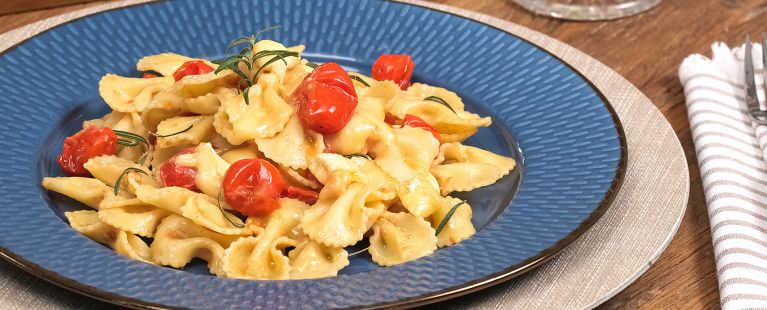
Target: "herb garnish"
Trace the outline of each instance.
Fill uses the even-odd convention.
[[[370,87],[370,85],[361,78],[355,75],[350,75],[350,77],[351,79],[359,82],[365,86],[368,87]]]
[[[141,143],[145,144],[148,148],[149,142],[145,138],[137,134],[125,131],[117,130],[113,130],[118,137],[119,137],[117,143],[121,145],[130,146],[135,146]]]
[[[429,96],[425,98],[422,100],[429,101],[433,101],[439,103],[443,105],[449,109],[454,113],[457,114],[457,112],[443,99],[439,97],[435,96]]]
[[[307,62],[306,65],[307,66],[311,67],[312,69],[316,69],[319,65],[317,63],[311,62]]]
[[[453,206],[440,222],[435,232],[435,236],[440,234],[453,215],[460,206],[466,203],[467,202],[462,200]]]
[[[351,257],[352,256],[357,255],[366,251],[371,247],[369,246],[365,248],[355,252],[348,254],[347,257]]]
[[[127,173],[131,171],[138,172],[147,175],[149,174],[141,169],[132,167],[128,167],[123,171],[117,179],[114,186],[114,195],[118,195],[120,186],[123,178]]]
[[[221,211],[224,218],[228,221],[234,226],[238,228],[243,228],[246,226],[243,224],[239,224],[234,222],[228,217],[226,212],[224,210],[221,205],[221,195],[223,191],[223,187],[222,187],[217,196],[217,205],[220,210]]]
[[[218,64],[218,68],[213,72],[217,74],[225,69],[229,69],[236,73],[249,87],[256,83],[258,74],[266,67],[275,62],[281,60],[287,65],[286,57],[299,57],[298,52],[283,50],[263,50],[253,54],[253,49],[259,34],[279,28],[279,26],[274,26],[262,30],[253,35],[239,38],[234,40],[227,46],[227,51],[237,46],[245,44],[246,45],[238,54],[219,60],[213,61],[213,63]],[[254,72],[253,71],[254,67],[258,58],[273,56]],[[248,90],[247,88],[242,92],[246,105],[249,105]],[[240,67],[240,62],[248,69],[247,73],[242,71]]]
[[[354,157],[360,157],[364,158],[368,160],[372,160],[372,157],[366,154],[350,154],[348,155],[343,155],[343,157],[350,159]]]
[[[174,133],[163,135],[162,135],[155,133],[150,132],[148,133],[156,137],[161,138],[168,137],[180,134],[188,131],[192,129],[193,125],[194,124],[190,124],[188,127],[180,131]]]

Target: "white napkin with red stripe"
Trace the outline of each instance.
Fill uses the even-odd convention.
[[[680,67],[679,76],[684,87],[691,129],[702,177],[712,234],[722,307],[728,309],[767,308],[767,151],[767,126],[756,125],[750,119],[744,99],[744,47],[732,49],[721,43],[717,43],[712,46],[713,55],[710,59],[698,54],[689,56]],[[760,46],[755,44],[752,51],[757,71],[757,84],[760,101],[764,102],[764,73]]]

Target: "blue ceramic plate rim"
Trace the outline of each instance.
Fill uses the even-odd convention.
[[[620,154],[614,176],[609,187],[599,205],[579,226],[564,237],[536,255],[505,269],[480,279],[464,283],[460,285],[422,295],[389,302],[366,305],[359,308],[413,307],[432,303],[467,294],[509,280],[526,272],[555,257],[557,253],[575,240],[591,227],[604,213],[614,200],[623,183],[628,158],[625,134],[620,120],[604,94],[588,79],[578,70],[564,60],[538,45],[503,29],[470,17],[418,4],[400,2],[396,0],[384,0],[390,2],[413,6],[471,21],[499,31],[533,46],[569,69],[582,79],[599,98],[609,113],[616,128]],[[99,288],[83,284],[54,272],[15,254],[6,247],[0,246],[0,257],[44,280],[77,293],[83,294],[100,300],[124,306],[139,308],[166,309],[175,309],[180,307],[175,306],[152,303],[106,291]],[[10,47],[0,53],[0,57],[22,45],[35,37],[71,23],[108,12],[140,6],[155,4],[167,0],[160,0],[156,2],[139,3],[105,10],[73,19],[45,30]]]

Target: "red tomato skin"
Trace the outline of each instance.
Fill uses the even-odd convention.
[[[385,117],[384,121],[391,126],[396,125],[401,125],[403,121],[396,116],[392,114],[387,112],[385,115]]]
[[[173,74],[174,80],[177,81],[181,80],[184,77],[190,75],[198,75],[208,73],[214,71],[214,68],[208,65],[202,60],[193,60],[183,63]]]
[[[406,114],[403,121],[403,125],[423,129],[428,131],[438,140],[440,140],[440,135],[437,130],[422,119],[414,115]]]
[[[351,79],[347,73],[336,63],[331,62],[319,66],[303,80],[301,84],[294,94],[294,100],[298,106],[298,115],[304,127],[324,135],[336,133],[344,127],[351,118],[358,103],[358,98]]]
[[[260,216],[267,215],[280,208],[279,198],[284,191],[286,186],[278,169],[266,160],[258,159],[243,159],[232,164],[224,177],[222,188],[226,202],[235,210],[247,216]]]
[[[160,166],[160,178],[164,187],[169,187],[173,186],[177,187],[181,187],[192,191],[199,192],[195,182],[197,172],[196,168],[179,165],[175,162],[176,157],[180,155],[194,153],[196,148],[192,147],[180,151],[169,160]]]
[[[296,187],[292,186],[288,186],[283,194],[284,198],[285,197],[296,199],[304,202],[310,205],[315,204],[319,197],[319,193],[315,191]]]
[[[101,128],[94,126],[90,126],[71,136],[66,138],[60,155],[58,156],[57,161],[62,170],[69,176],[75,176],[88,177],[92,175],[83,166],[83,164],[92,158],[104,155],[115,155],[117,148],[117,137],[114,131],[110,128]]]
[[[159,76],[151,73],[143,73],[142,79],[143,78],[154,78]]]
[[[406,90],[410,85],[415,64],[412,58],[406,54],[382,54],[372,66],[372,78],[379,81],[388,80],[392,81],[399,86],[402,90]]]

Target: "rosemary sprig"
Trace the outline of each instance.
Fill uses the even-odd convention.
[[[149,146],[149,142],[143,137],[137,134],[130,132],[118,130],[114,130],[115,134],[119,137],[118,140],[118,144],[129,146],[135,146],[139,144],[139,143],[143,143],[144,145]]]
[[[149,134],[159,138],[163,138],[172,136],[176,135],[181,134],[190,130],[193,128],[193,124],[190,124],[188,127],[180,131],[174,133],[163,135],[162,135],[155,133],[149,132]]]
[[[443,99],[439,97],[435,96],[429,96],[423,99],[423,100],[427,101],[431,101],[436,102],[443,105],[449,109],[454,113],[457,114],[457,112]]]
[[[462,200],[453,206],[440,222],[435,232],[435,236],[439,235],[456,211],[460,206],[466,203],[467,202]]]
[[[243,224],[239,224],[232,221],[227,215],[227,214],[224,210],[221,205],[221,195],[223,191],[223,187],[219,192],[217,196],[217,205],[220,210],[221,211],[224,218],[228,221],[234,226],[238,228],[242,228],[246,226]]]
[[[370,85],[362,79],[362,78],[355,75],[350,75],[350,77],[351,79],[359,82],[365,86],[368,87],[370,87]]]
[[[372,157],[366,154],[350,154],[348,155],[343,155],[343,157],[350,159],[354,157],[360,157],[364,158],[368,160],[372,160]]]
[[[141,169],[132,167],[128,167],[123,171],[117,179],[114,186],[114,195],[118,195],[122,180],[127,173],[131,171],[138,172],[147,175],[149,174]]]
[[[255,34],[239,38],[234,40],[228,45],[227,50],[242,45],[246,46],[237,54],[220,60],[212,61],[220,66],[214,71],[217,74],[226,69],[233,70],[247,85],[247,87],[254,85],[260,72],[274,62],[281,61],[287,65],[286,57],[300,57],[298,52],[283,50],[265,50],[253,53],[254,46],[257,41],[257,37],[262,33],[279,28],[279,26],[274,26],[259,31]],[[273,57],[266,61],[263,65],[255,69],[257,60],[265,57]],[[248,88],[242,91],[246,106],[249,105]],[[246,74],[239,65],[242,64],[248,69]]]

